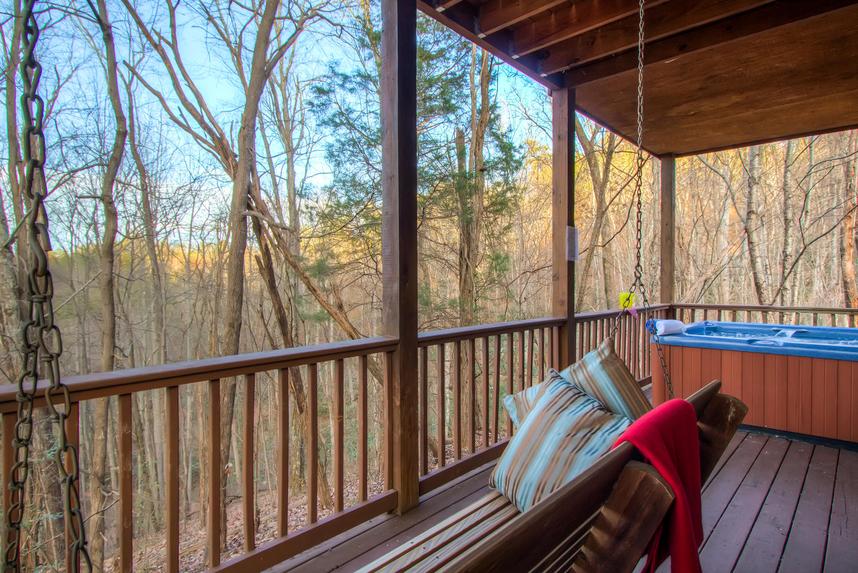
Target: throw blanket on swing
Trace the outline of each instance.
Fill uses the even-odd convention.
[[[651,541],[645,571],[653,572],[670,554],[672,573],[701,573],[698,551],[703,539],[701,503],[701,484],[699,442],[695,411],[692,405],[683,400],[675,399],[664,403],[636,420],[619,438],[614,447],[626,441],[635,446],[669,484],[674,492],[675,500],[664,523]]]

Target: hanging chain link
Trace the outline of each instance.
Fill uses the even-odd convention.
[[[643,172],[646,162],[643,149],[644,115],[643,81],[644,75],[645,21],[645,0],[639,0],[638,12],[637,75],[636,126],[636,148],[635,152],[636,168],[634,177],[635,223],[635,257],[634,278],[631,286],[628,291],[628,307],[632,304],[633,295],[637,292],[641,295],[643,312],[649,315],[650,309],[647,290],[643,277],[643,203],[642,199],[643,183]],[[666,361],[663,348],[658,336],[654,330],[651,331],[663,373],[668,397],[673,398],[675,394]],[[623,307],[615,318],[612,327],[610,336],[614,339],[622,318],[629,308]]]
[[[38,93],[42,69],[34,54],[40,33],[34,10],[36,0],[27,0],[24,6],[22,38],[23,53],[20,66],[23,89],[21,99],[24,129],[22,139],[22,151],[25,164],[25,191],[29,206],[27,226],[27,242],[30,266],[27,277],[28,318],[21,330],[23,356],[22,371],[17,381],[17,420],[12,443],[15,455],[9,483],[11,498],[7,519],[8,526],[5,562],[7,571],[20,572],[21,528],[25,512],[25,496],[30,467],[30,450],[33,434],[33,411],[40,374],[46,378],[45,398],[52,419],[57,426],[58,441],[55,456],[63,488],[65,524],[71,540],[70,551],[73,571],[80,571],[81,562],[85,563],[87,572],[93,570],[88,550],[78,487],[79,475],[79,458],[76,444],[69,441],[66,425],[72,408],[69,390],[61,381],[59,361],[63,349],[60,331],[54,320],[52,277],[48,265],[49,236],[45,203],[47,184],[44,171],[46,145],[43,132],[44,102]]]

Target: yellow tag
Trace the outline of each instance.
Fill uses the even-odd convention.
[[[619,308],[622,310],[626,310],[634,307],[635,301],[635,297],[634,293],[626,292],[619,292]]]

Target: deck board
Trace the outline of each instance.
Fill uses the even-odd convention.
[[[858,452],[842,450],[840,451],[829,526],[824,570],[834,572],[855,570],[858,566]]]
[[[805,442],[793,441],[780,467],[743,549],[735,570],[750,573],[758,571],[775,571],[778,566],[791,525],[813,449],[812,445]]]
[[[742,442],[742,447],[737,449],[724,465],[716,478],[712,483],[703,493],[703,500],[702,515],[704,539],[708,538],[724,511],[728,505],[768,439],[763,435],[751,433]]]
[[[702,495],[705,541],[700,553],[705,572],[732,571],[762,573],[780,571],[822,571],[834,573],[855,570],[858,562],[858,452],[743,429],[734,437],[705,487]],[[445,488],[423,497],[419,507],[403,516],[383,516],[279,565],[269,571],[286,572],[353,571],[424,531],[485,495],[491,467],[486,466],[467,475]],[[668,562],[658,571],[670,571]]]
[[[778,571],[785,573],[815,571],[821,570],[824,559],[827,539],[828,524],[831,512],[831,505],[838,454],[838,449],[822,446],[815,446],[791,528]]]
[[[789,440],[773,437],[768,439],[764,447],[740,485],[706,542],[700,553],[702,567],[707,573],[730,572],[740,555],[740,554],[780,467],[789,446]]]

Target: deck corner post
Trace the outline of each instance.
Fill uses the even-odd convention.
[[[383,334],[398,338],[396,350],[391,354],[389,393],[391,428],[391,467],[392,486],[398,493],[397,512],[402,513],[417,505],[419,496],[418,435],[418,401],[417,292],[418,268],[417,235],[416,26],[416,0],[382,0],[383,31],[382,38],[381,101],[383,214],[382,227],[383,285]]]
[[[552,91],[552,315],[567,320],[560,328],[559,345],[559,361],[562,368],[575,361],[576,335],[575,310],[575,263],[568,251],[572,230],[575,226],[574,209],[575,146],[575,88],[561,88]]]
[[[675,311],[672,305],[676,304],[675,295],[675,190],[675,158],[671,154],[660,157],[660,303],[671,305],[668,313],[672,319]]]

